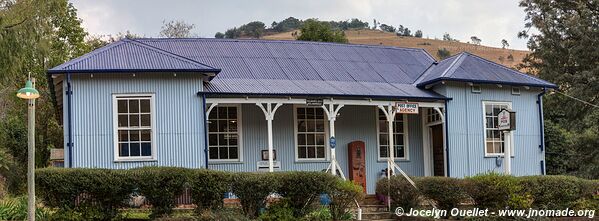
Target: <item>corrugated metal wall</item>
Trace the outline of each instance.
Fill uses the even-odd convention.
[[[130,168],[148,165],[173,166],[199,168],[204,165],[204,135],[201,97],[197,96],[197,92],[202,90],[203,83],[199,75],[181,74],[175,76],[168,74],[140,74],[136,77],[125,75],[97,74],[93,78],[89,75],[74,75],[72,80],[73,94],[73,138],[74,142],[73,153],[73,167],[124,168]],[[113,104],[112,97],[114,93],[155,93],[156,123],[157,160],[150,162],[114,162],[113,123]],[[68,139],[66,111],[64,111],[65,127],[65,145]],[[67,99],[63,99],[65,108]]]
[[[483,110],[482,101],[512,101],[512,109],[517,112],[516,130],[513,134],[514,138],[514,155],[512,162],[512,174],[517,175],[535,175],[542,174],[540,163],[544,158],[544,152],[540,150],[540,134],[539,115],[537,103],[537,96],[541,91],[537,88],[525,89],[521,87],[521,95],[511,95],[511,87],[507,86],[500,88],[494,85],[482,85],[482,93],[472,93],[471,88],[465,84],[450,83],[446,85],[436,86],[435,91],[453,99],[448,102],[449,124],[449,134],[450,176],[455,177],[470,176],[490,171],[503,172],[502,166],[496,166],[496,157],[485,157],[483,123]]]
[[[373,194],[380,171],[386,168],[386,162],[377,162],[376,107],[356,106],[345,106],[341,110],[336,122],[336,130],[337,146],[336,151],[337,159],[346,176],[349,172],[347,146],[351,142],[357,140],[365,141],[366,147],[366,159],[367,193]],[[257,171],[256,162],[261,160],[261,150],[267,150],[267,130],[266,121],[262,112],[255,104],[242,105],[243,163],[210,163],[210,168],[231,171]],[[281,161],[281,169],[285,171],[297,171],[301,170],[314,171],[325,170],[330,162],[295,162],[295,149],[293,115],[293,105],[283,105],[276,113],[273,125],[274,148],[277,152],[278,161]],[[409,120],[409,146],[410,161],[402,161],[398,164],[408,175],[419,176],[424,175],[420,115],[410,115]]]

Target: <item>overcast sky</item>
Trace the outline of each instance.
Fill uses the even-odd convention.
[[[441,38],[446,31],[453,37],[465,42],[470,40],[470,36],[478,36],[484,45],[499,47],[501,39],[507,39],[513,49],[526,49],[526,40],[517,38],[517,34],[524,26],[524,10],[518,7],[518,0],[421,0],[417,1],[397,0],[253,0],[204,0],[200,1],[184,0],[103,0],[99,1],[79,0],[70,0],[76,8],[85,28],[92,35],[108,35],[127,31],[147,37],[157,37],[164,20],[182,20],[195,25],[194,33],[200,37],[213,37],[216,31],[223,32],[229,28],[257,20],[264,22],[268,27],[273,22],[292,16],[300,19],[315,18],[322,20],[346,20],[352,18],[358,18],[371,24],[373,19],[383,23],[395,26],[401,24],[413,30],[422,29],[424,37]]]

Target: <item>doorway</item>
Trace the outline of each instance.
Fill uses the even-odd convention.
[[[430,127],[431,140],[433,167],[433,176],[445,176],[445,160],[443,146],[444,148],[443,129],[443,124],[438,124]]]

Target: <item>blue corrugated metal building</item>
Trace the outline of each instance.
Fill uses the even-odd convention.
[[[402,170],[413,176],[442,176],[463,177],[491,171],[504,172],[503,156],[508,146],[511,151],[511,172],[516,175],[544,174],[542,95],[553,84],[508,68],[468,53],[462,53],[438,62],[422,49],[294,41],[199,39],[122,39],[49,70],[64,128],[65,167],[131,168],[148,165],[175,166],[236,171],[257,171],[326,170],[338,175],[359,180],[362,176],[368,193],[374,193],[376,181],[385,175],[385,169]],[[503,109],[515,110],[517,129],[505,135],[498,127],[498,113]],[[355,141],[361,148],[349,150],[348,145]]]

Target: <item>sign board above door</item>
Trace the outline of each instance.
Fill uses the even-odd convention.
[[[503,131],[514,130],[516,129],[516,112],[505,109],[503,109],[498,113],[497,117],[498,121],[498,129]]]
[[[323,99],[306,99],[306,105],[309,106],[322,106],[323,104]]]
[[[404,114],[417,114],[419,113],[418,109],[419,109],[418,103],[408,102],[396,102],[396,107],[397,113]]]

